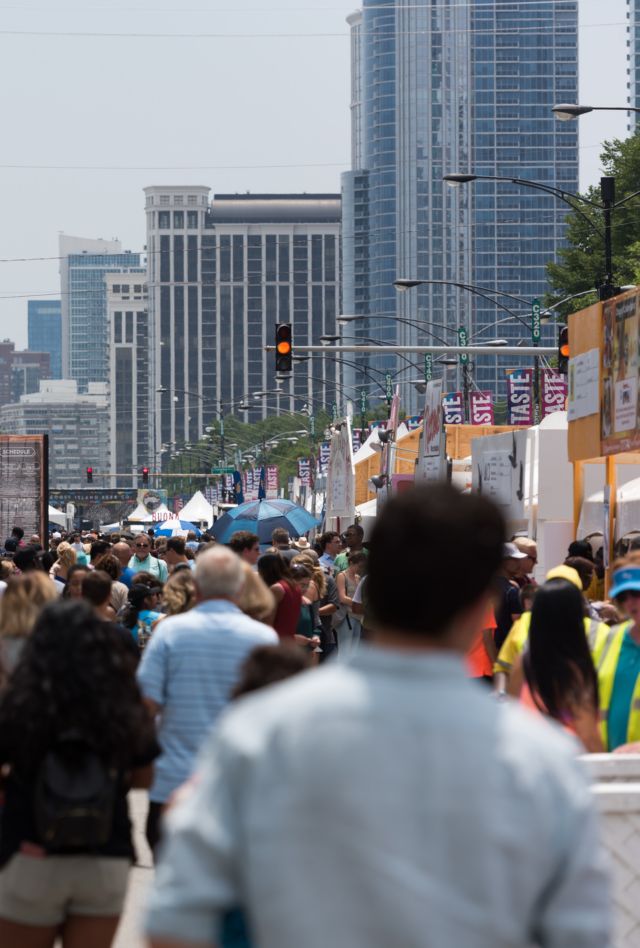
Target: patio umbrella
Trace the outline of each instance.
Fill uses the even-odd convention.
[[[296,538],[318,525],[319,521],[304,508],[286,500],[262,500],[246,502],[228,511],[216,521],[210,531],[220,543],[226,543],[236,531],[248,531],[258,535],[261,544],[270,543],[272,531],[278,527],[286,529],[292,537]]]
[[[154,533],[157,537],[162,536],[166,537],[179,536],[186,536],[189,531],[195,532],[196,536],[201,536],[201,531],[195,525],[190,522],[175,518],[162,522],[155,528]]]

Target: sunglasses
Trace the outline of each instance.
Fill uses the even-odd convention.
[[[151,545],[147,544],[136,544],[135,547],[137,549],[149,549]]]

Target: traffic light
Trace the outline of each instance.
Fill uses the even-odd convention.
[[[149,483],[149,468],[147,467],[143,467],[142,470],[142,483],[144,487],[147,487]]]
[[[91,467],[87,467],[86,470],[86,479],[87,483],[92,483],[93,481],[93,468]]]
[[[570,353],[569,344],[568,327],[564,326],[559,329],[558,338],[558,372],[561,374],[567,374],[568,370],[568,364]]]
[[[276,327],[275,341],[276,355],[276,372],[291,372],[292,368],[292,341],[291,324],[278,324]]]

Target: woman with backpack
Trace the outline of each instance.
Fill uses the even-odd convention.
[[[58,601],[44,608],[0,703],[0,769],[4,802],[0,816],[0,944],[20,948],[51,948],[59,936],[65,948],[110,948],[118,925],[134,854],[126,793],[133,787],[146,788],[151,784],[152,763],[159,752],[152,721],[137,686],[134,673],[135,664],[119,636],[84,602]]]

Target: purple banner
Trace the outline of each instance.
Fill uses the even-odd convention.
[[[330,453],[330,446],[329,442],[322,442],[319,447],[318,464],[318,469],[320,474],[325,474],[328,468]]]
[[[494,425],[494,409],[492,395],[491,391],[471,391],[469,396],[470,423],[473,425]]]
[[[542,376],[541,397],[542,409],[542,418],[557,411],[564,411],[566,406],[568,390],[566,376],[559,375],[551,369],[542,369]]]
[[[309,458],[300,458],[298,461],[298,476],[303,487],[311,487],[311,463]]]
[[[534,402],[533,379],[534,373],[532,367],[519,369],[507,370],[508,420],[508,424],[515,425],[531,426],[534,422]]]
[[[443,417],[443,421],[445,425],[463,424],[465,419],[463,392],[451,392],[443,395],[442,399]]]

